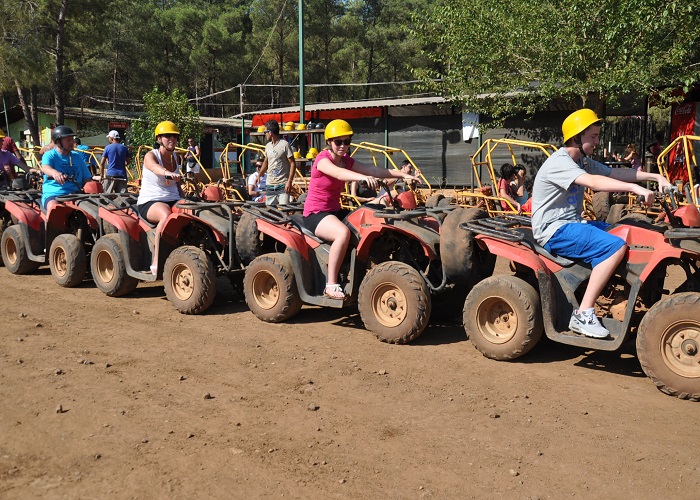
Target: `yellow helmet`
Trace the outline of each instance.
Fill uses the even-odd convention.
[[[312,148],[309,148],[308,152],[314,156],[315,157],[319,153],[317,149],[314,147],[310,147]]]
[[[304,123],[300,123],[296,126],[296,130],[306,130],[306,125]]]
[[[302,156],[300,152],[296,151],[293,152],[293,157],[296,159],[302,158]]]
[[[266,128],[264,125],[262,125],[258,127],[257,130],[258,133],[262,133],[265,132]]]
[[[344,120],[337,119],[331,121],[325,128],[324,136],[326,141],[333,138],[345,136],[350,136],[355,135],[349,123]]]
[[[154,134],[156,138],[161,135],[168,134],[180,135],[179,129],[173,122],[169,121],[162,121],[156,126]]]
[[[585,129],[594,124],[600,123],[604,120],[599,118],[593,110],[587,108],[583,108],[572,113],[565,119],[562,125],[562,130],[565,144],[570,139],[584,131]]]
[[[307,151],[306,158],[309,159],[314,159],[314,155],[310,150],[308,153]]]
[[[284,131],[293,131],[294,129],[294,125],[291,125],[285,124],[283,128]]]
[[[294,127],[295,125],[296,124],[292,121],[289,121],[285,123],[285,126]]]
[[[6,136],[3,130],[1,128],[0,131],[0,138],[2,138],[6,137]]]

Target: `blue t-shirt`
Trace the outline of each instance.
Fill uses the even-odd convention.
[[[72,151],[67,155],[62,155],[56,147],[44,154],[41,161],[42,165],[47,165],[57,170],[67,176],[72,176],[74,180],[68,180],[62,185],[46,175],[43,176],[42,195],[42,206],[46,206],[46,198],[72,194],[80,191],[82,186],[93,177],[79,152]]]
[[[108,158],[108,167],[106,171],[106,176],[117,177],[127,178],[126,165],[126,161],[129,155],[128,147],[120,143],[114,142],[105,147],[102,156]]]
[[[76,146],[75,149],[80,153],[83,158],[84,162],[89,166],[94,167],[96,166],[94,157],[90,155],[90,154],[86,152],[81,152],[84,151],[88,151],[89,147],[86,145],[81,144],[81,145]]]

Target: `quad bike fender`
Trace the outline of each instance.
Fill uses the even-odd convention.
[[[426,257],[432,261],[437,259],[439,240],[439,235],[433,230],[419,226],[409,222],[396,220],[391,226],[385,224],[381,225],[372,225],[368,227],[360,227],[360,235],[359,244],[357,248],[357,258],[361,261],[366,262],[369,258],[372,249],[373,243],[379,236],[388,231],[393,231],[403,235],[408,239],[413,239],[418,241],[422,248]]]
[[[144,232],[135,216],[130,214],[125,210],[109,210],[103,207],[100,207],[98,213],[100,218],[116,227],[121,232],[128,234],[129,238],[137,242],[139,242]]]
[[[190,224],[195,224],[204,227],[205,231],[210,233],[218,244],[224,247],[228,246],[228,239],[218,230],[205,223],[198,218],[191,215],[190,213],[182,211],[174,211],[167,219],[162,229],[161,237],[168,236],[172,239],[179,240],[179,236],[182,229]]]
[[[256,223],[259,231],[266,236],[278,241],[283,244],[289,249],[298,253],[304,261],[309,261],[309,247],[310,243],[304,235],[298,229],[287,226],[282,226],[273,224],[262,219],[257,219]],[[317,242],[313,241],[314,245],[312,248],[321,245]]]
[[[499,239],[486,235],[478,234],[475,238],[482,249],[486,250],[495,255],[500,256],[532,269],[538,277],[541,272],[546,276],[549,277],[551,273],[555,273],[564,268],[554,262],[543,259],[528,247],[520,244]]]
[[[659,232],[631,225],[621,224],[610,229],[609,233],[617,236],[624,240],[628,247],[627,257],[626,262],[628,266],[637,266],[643,269],[640,274],[640,279],[643,283],[658,265],[666,259],[680,258],[684,251],[682,248],[675,247]]]
[[[24,224],[35,231],[40,231],[43,220],[41,212],[38,206],[24,202],[20,202],[6,201],[5,208],[18,222]]]

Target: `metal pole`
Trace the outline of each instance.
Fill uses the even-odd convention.
[[[305,123],[304,76],[304,61],[303,57],[304,53],[304,38],[303,21],[304,17],[303,0],[298,0],[298,6],[299,15],[298,19],[299,31],[299,45],[298,43],[299,51],[299,86],[300,112],[299,123]]]

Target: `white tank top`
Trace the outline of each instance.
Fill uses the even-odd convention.
[[[142,170],[142,180],[138,198],[137,205],[142,205],[151,201],[175,201],[181,199],[180,193],[178,189],[178,183],[171,179],[167,179],[163,176],[157,175],[150,170],[144,167]],[[159,164],[163,166],[159,149],[157,148],[152,150]],[[173,161],[177,168],[175,172],[180,173],[176,155],[173,151]]]

